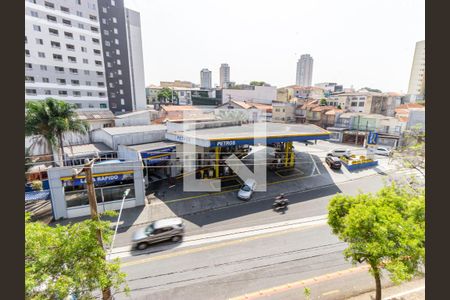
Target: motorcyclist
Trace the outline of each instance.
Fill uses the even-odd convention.
[[[280,207],[287,207],[288,203],[289,202],[287,198],[285,198],[284,193],[281,193],[280,195],[276,197],[274,202],[273,206],[277,208]]]

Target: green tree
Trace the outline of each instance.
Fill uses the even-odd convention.
[[[64,150],[63,137],[65,133],[72,133],[87,134],[89,126],[86,121],[78,119],[76,112],[75,113],[76,106],[53,98],[48,98],[43,101],[28,101],[25,105],[26,110],[25,119],[25,136],[34,136],[33,144],[41,144],[45,141],[50,148],[58,147],[62,157],[64,160]]]
[[[178,105],[179,101],[178,94],[170,88],[164,87],[158,92],[157,97],[158,101],[161,103],[172,103],[172,104],[176,101]]]
[[[394,160],[399,161],[404,167],[414,169],[421,173],[424,177],[425,173],[425,130],[423,129],[421,124],[418,124],[403,133],[402,144],[394,151],[392,156]]]
[[[320,105],[322,106],[326,106],[327,104],[327,100],[324,98],[320,100]]]
[[[350,196],[339,194],[333,197],[329,204],[328,222],[334,234],[349,245],[344,251],[344,256],[355,264],[367,262],[370,266],[370,272],[374,277],[376,285],[376,300],[381,300],[381,282],[382,270],[387,270],[391,279],[395,283],[399,283],[421,273],[421,269],[425,262],[425,195],[423,189],[418,192],[410,188],[397,186],[393,184],[382,188],[377,194],[360,194],[356,196]]]
[[[31,222],[28,212],[25,216],[25,299],[63,299],[69,295],[73,295],[80,299],[94,299],[93,293],[111,286],[116,292],[121,291],[128,293],[128,287],[125,280],[125,274],[121,272],[118,259],[111,262],[105,260],[106,251],[99,246],[96,234],[97,228],[101,229],[105,243],[110,243],[112,232],[110,228],[110,222],[89,220],[65,226],[52,227],[40,222]]]
[[[257,86],[262,86],[266,84],[264,81],[252,81],[251,80],[250,85]]]

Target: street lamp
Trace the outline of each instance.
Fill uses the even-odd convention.
[[[113,249],[113,245],[116,237],[117,232],[120,219],[124,204],[124,202],[130,191],[130,188],[129,188],[125,190],[123,194],[123,197],[119,214],[116,224],[114,235],[111,243],[110,250],[108,255],[108,259],[109,259]]]

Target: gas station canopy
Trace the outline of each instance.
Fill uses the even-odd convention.
[[[266,123],[257,123],[243,124],[239,126],[233,126],[199,129],[192,131],[167,132],[165,137],[169,140],[205,147],[223,147],[249,144],[250,145],[263,143],[266,138],[266,144],[290,142],[294,141],[301,142],[315,140],[322,140],[329,139],[330,132],[315,125],[309,124],[295,124],[273,123],[268,122]]]

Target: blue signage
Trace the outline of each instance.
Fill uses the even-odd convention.
[[[159,154],[170,153],[175,152],[175,147],[169,147],[160,149],[148,151],[142,151],[141,154],[142,159],[150,158],[156,156],[161,155]]]
[[[94,185],[102,185],[124,180],[133,179],[133,174],[110,174],[112,175],[98,176],[93,177]],[[77,178],[74,180],[64,180],[63,183],[64,186],[80,186],[86,184],[86,178]]]
[[[367,143],[370,144],[377,144],[378,134],[379,133],[371,132],[370,132],[368,136],[368,138]]]

